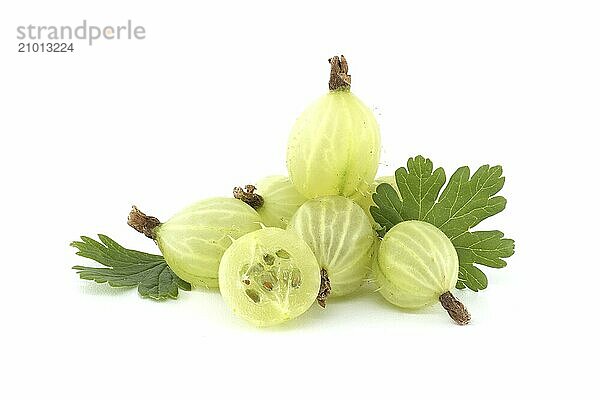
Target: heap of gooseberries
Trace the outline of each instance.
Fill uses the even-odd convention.
[[[458,282],[458,257],[454,246],[443,232],[427,222],[409,221],[398,223],[380,240],[376,232],[381,228],[368,211],[374,205],[372,195],[379,184],[384,183],[397,187],[394,175],[375,178],[380,160],[380,131],[375,116],[350,90],[351,79],[345,57],[336,57],[329,60],[331,68],[328,92],[308,107],[293,125],[287,148],[287,167],[289,176],[269,176],[252,185],[234,188],[232,198],[211,198],[189,206],[164,223],[134,207],[129,215],[128,224],[155,241],[173,272],[194,286],[218,288],[229,307],[242,318],[258,326],[272,326],[300,316],[316,302],[324,308],[328,298],[347,295],[355,291],[371,276],[377,284],[379,293],[391,303],[405,309],[421,308],[439,301],[457,323],[466,324],[470,319],[469,313],[450,291]]]

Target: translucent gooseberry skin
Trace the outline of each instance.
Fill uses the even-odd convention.
[[[305,312],[314,303],[320,289],[320,271],[315,257],[308,246],[295,233],[270,226],[250,233],[237,240],[227,249],[220,263],[219,271],[220,291],[226,303],[235,313],[251,323],[260,327],[276,325],[297,317]]]
[[[377,230],[381,228],[375,221],[372,216],[370,210],[371,206],[376,206],[372,198],[373,193],[375,192],[378,185],[382,183],[389,183],[397,192],[398,190],[396,181],[395,176],[391,175],[389,176],[385,176],[377,177],[369,189],[367,193],[354,196],[352,198],[366,213],[373,228]]]
[[[376,272],[375,270],[378,265],[377,259],[381,243],[381,239],[377,236],[376,236],[371,250],[372,256],[371,260],[371,264],[368,269],[367,277],[367,281],[372,282],[376,282]]]
[[[287,176],[270,176],[260,180],[257,184],[257,193],[263,197],[264,203],[257,210],[264,224],[268,227],[273,227],[286,228],[292,216],[296,211],[307,199],[298,192]]]
[[[418,309],[439,301],[439,296],[455,287],[458,277],[458,257],[454,246],[445,234],[436,227],[428,223],[420,221],[406,221],[398,224],[385,234],[378,251],[378,255],[374,263],[375,278],[380,288],[379,293],[392,304],[405,309]]]
[[[260,228],[261,219],[257,212],[248,205],[238,200],[231,198],[210,198],[196,203],[184,209],[175,215],[169,220],[157,227],[155,231],[157,243],[166,261],[176,275],[195,286],[214,288],[218,287],[218,268],[222,255],[235,239]]]
[[[379,163],[381,142],[378,124],[372,112],[356,96],[346,89],[342,89],[329,92],[307,108],[295,122],[289,139],[287,151],[287,165],[290,179],[300,193],[309,199],[329,195],[340,195],[348,197],[367,192],[375,176]]]
[[[340,296],[348,294],[359,288],[365,280],[370,268],[375,236],[368,219],[363,210],[352,200],[339,196],[326,196],[307,201],[298,210],[290,222],[288,229],[297,233],[308,245],[316,256],[319,266],[327,271],[331,286],[331,296]]]

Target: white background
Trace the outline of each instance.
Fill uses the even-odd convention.
[[[91,3],[52,0],[3,2],[0,11],[0,219],[1,265],[0,392],[2,398],[241,398],[504,398],[542,397],[597,398],[598,312],[597,144],[591,142],[600,132],[600,8],[594,1],[476,1],[362,2],[209,2],[108,0]],[[348,57],[354,92],[373,108],[381,126],[383,147],[381,173],[387,175],[413,155],[423,154],[450,172],[460,165],[502,164],[507,181],[502,193],[509,200],[506,211],[480,225],[486,229],[499,229],[516,240],[517,251],[504,270],[484,269],[491,283],[486,291],[457,293],[474,315],[470,327],[455,326],[439,306],[414,314],[400,312],[367,289],[347,299],[331,301],[325,312],[316,306],[298,320],[276,329],[254,329],[230,313],[216,292],[182,292],[178,301],[155,302],[139,298],[135,290],[117,290],[80,280],[70,267],[83,262],[68,245],[80,235],[105,233],[129,247],[156,252],[154,244],[125,225],[126,216],[132,203],[165,220],[188,203],[210,196],[230,194],[232,186],[255,181],[265,175],[285,173],[285,146],[291,125],[306,105],[326,91],[330,56],[342,53]],[[84,18],[94,25],[120,25],[130,19],[146,28],[147,38],[141,41],[98,41],[92,46],[76,41],[73,54],[17,54],[17,25],[79,25]]]

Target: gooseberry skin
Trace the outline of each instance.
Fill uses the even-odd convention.
[[[331,296],[341,296],[351,293],[360,287],[365,280],[370,268],[375,236],[368,219],[363,210],[352,200],[339,196],[326,196],[307,201],[298,210],[290,222],[288,229],[297,233],[308,245],[315,255],[320,267],[326,270],[331,286]]]
[[[287,176],[269,176],[259,181],[256,186],[257,192],[264,200],[264,204],[256,209],[266,227],[278,227],[284,229],[286,228],[292,216],[296,211],[307,199],[299,193],[291,182]]]
[[[195,286],[214,288],[218,287],[218,268],[222,255],[235,239],[260,228],[261,219],[257,212],[246,204],[235,199],[229,198],[210,198],[198,202],[184,209],[156,228],[156,241],[167,263],[176,275]]]
[[[234,312],[251,323],[259,327],[276,325],[297,317],[305,312],[315,302],[320,286],[320,271],[316,260],[309,247],[293,232],[271,227],[252,232],[235,241],[225,252],[220,264],[219,271],[220,291],[225,301]]]
[[[428,223],[414,220],[402,222],[396,225],[386,233],[380,245],[377,257],[373,265],[376,280],[379,286],[379,293],[392,304],[405,309],[417,309],[436,303],[441,295],[455,287],[458,277],[459,266],[457,253],[453,245],[446,235],[436,227]]]
[[[308,199],[329,195],[340,195],[348,197],[367,192],[375,176],[379,164],[381,143],[379,126],[372,112],[353,94],[348,90],[332,90],[309,106],[295,122],[289,139],[287,151],[287,165],[290,178],[297,190]]]

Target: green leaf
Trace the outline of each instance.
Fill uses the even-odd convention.
[[[471,177],[469,168],[464,166],[456,170],[444,188],[446,176],[442,168],[434,169],[431,160],[418,156],[408,160],[407,167],[398,168],[395,174],[399,193],[389,184],[380,184],[373,195],[374,205],[370,210],[374,220],[383,228],[378,233],[382,236],[399,222],[410,220],[420,220],[428,222],[436,226],[448,236],[456,248],[459,259],[459,278],[456,287],[460,289],[467,288],[476,291],[485,289],[488,283],[486,275],[475,264],[498,268],[506,266],[505,258],[514,254],[514,240],[505,238],[501,231],[469,231],[482,221],[504,210],[506,203],[506,198],[496,195],[502,188],[505,180],[500,166],[482,165]]]
[[[191,290],[191,285],[175,275],[162,256],[150,254],[134,250],[127,249],[105,235],[99,234],[100,242],[85,236],[81,236],[81,241],[74,241],[70,245],[78,249],[77,255],[96,261],[109,268],[102,268],[78,266],[74,266],[81,279],[92,280],[98,283],[107,283],[113,287],[138,287],[138,292],[142,297],[160,300],[170,298],[177,299],[179,289],[187,291]]]
[[[440,191],[446,180],[445,173],[442,168],[438,168],[433,172],[433,163],[428,159],[418,155],[418,157],[409,159],[407,163],[408,170],[403,167],[398,169],[395,174],[398,188],[404,200],[402,216],[402,220],[424,220],[428,215],[434,206]]]
[[[502,211],[506,205],[506,200],[502,197],[492,197],[503,187],[504,179],[501,166],[491,167],[484,165],[477,170],[469,180],[470,173],[469,168],[465,166],[460,168],[453,174],[441,195],[438,202],[424,220],[433,224],[448,235],[451,239],[465,232],[485,219]]]
[[[387,183],[383,183],[378,185],[375,192],[372,196],[376,206],[371,206],[370,210],[373,217],[379,224],[382,228],[382,231],[385,232],[398,223],[403,221],[401,215],[402,207],[402,203],[397,193],[392,186]]]
[[[457,284],[457,288],[461,288],[458,284],[460,281],[462,288],[467,287],[472,290],[476,292],[480,290],[487,288],[488,282],[486,275],[478,268],[471,264],[460,264],[459,269],[459,276]]]
[[[474,232],[465,232],[451,240],[454,245],[461,261],[466,264],[477,264],[484,265],[495,268],[501,268],[506,266],[506,261],[503,259],[509,257],[514,254],[514,241],[511,239],[504,238],[504,234],[499,231],[478,231]]]

